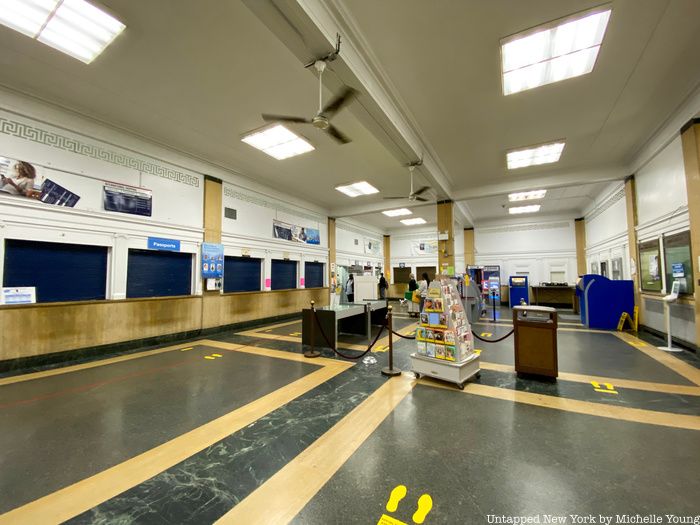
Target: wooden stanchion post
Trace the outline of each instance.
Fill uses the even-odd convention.
[[[388,306],[387,319],[387,324],[389,332],[389,367],[384,367],[381,371],[382,375],[392,377],[400,375],[401,371],[393,368],[393,321],[392,306]]]
[[[315,358],[321,356],[320,351],[315,349],[315,326],[317,322],[316,317],[315,305],[315,301],[311,300],[310,328],[310,332],[309,336],[311,349],[304,350],[303,355],[307,358]]]

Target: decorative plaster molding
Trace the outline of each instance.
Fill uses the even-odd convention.
[[[285,213],[320,223],[324,223],[328,217],[298,208],[290,208],[280,201],[273,198],[266,198],[241,191],[236,187],[229,183],[224,183],[224,195],[240,201]]]
[[[599,204],[588,214],[584,216],[586,221],[591,221],[602,214],[620,200],[625,198],[625,189],[623,184],[618,190],[608,196]]]
[[[197,176],[179,171],[163,165],[128,155],[118,151],[82,141],[76,138],[63,135],[55,131],[49,130],[0,116],[0,133],[73,153],[153,175],[176,182],[196,187],[200,187],[200,180]]]
[[[519,224],[488,228],[475,228],[475,234],[484,233],[502,233],[524,231],[559,229],[570,228],[570,222],[553,222],[549,223],[541,223]]]

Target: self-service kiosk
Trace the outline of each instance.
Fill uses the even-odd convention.
[[[529,305],[529,291],[528,276],[510,276],[509,281],[509,304],[511,308],[524,304],[525,305]]]

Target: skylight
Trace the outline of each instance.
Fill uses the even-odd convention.
[[[521,214],[538,212],[542,205],[527,205],[529,206],[511,207],[508,209],[510,214]]]
[[[546,194],[547,190],[535,190],[531,191],[515,193],[508,194],[509,201],[513,202],[529,200],[535,200],[544,198]]]
[[[507,166],[509,170],[517,169],[534,165],[539,165],[557,162],[560,157],[566,143],[562,141],[536,146],[532,146],[507,152]]]
[[[90,63],[124,30],[125,25],[110,15],[84,0],[0,0],[0,23],[67,54],[85,63]]]
[[[352,198],[363,195],[367,195],[377,193],[380,191],[366,181],[362,181],[346,185],[341,185],[334,188],[339,191]]]
[[[501,41],[503,88],[504,95],[509,95],[589,73],[593,70],[611,13],[610,7],[600,7],[567,17],[506,38]]]
[[[241,140],[246,143],[279,160],[281,160],[302,154],[311,151],[315,149],[312,145],[280,124],[276,125],[252,132],[243,137]]]
[[[411,215],[412,213],[410,210],[405,208],[400,209],[388,210],[381,212],[387,216],[392,217]]]
[[[404,219],[399,222],[403,223],[405,225],[417,225],[424,224],[427,222],[422,218],[412,218],[410,219]]]

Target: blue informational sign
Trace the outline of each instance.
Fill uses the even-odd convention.
[[[684,267],[683,263],[672,263],[672,275],[674,278],[677,277],[685,277],[685,274]]]
[[[166,251],[171,251],[180,252],[180,241],[178,240],[152,237],[148,237],[148,249]]]
[[[224,249],[223,244],[203,243],[202,246],[202,264],[201,268],[202,272],[202,278],[223,278],[224,254]]]

